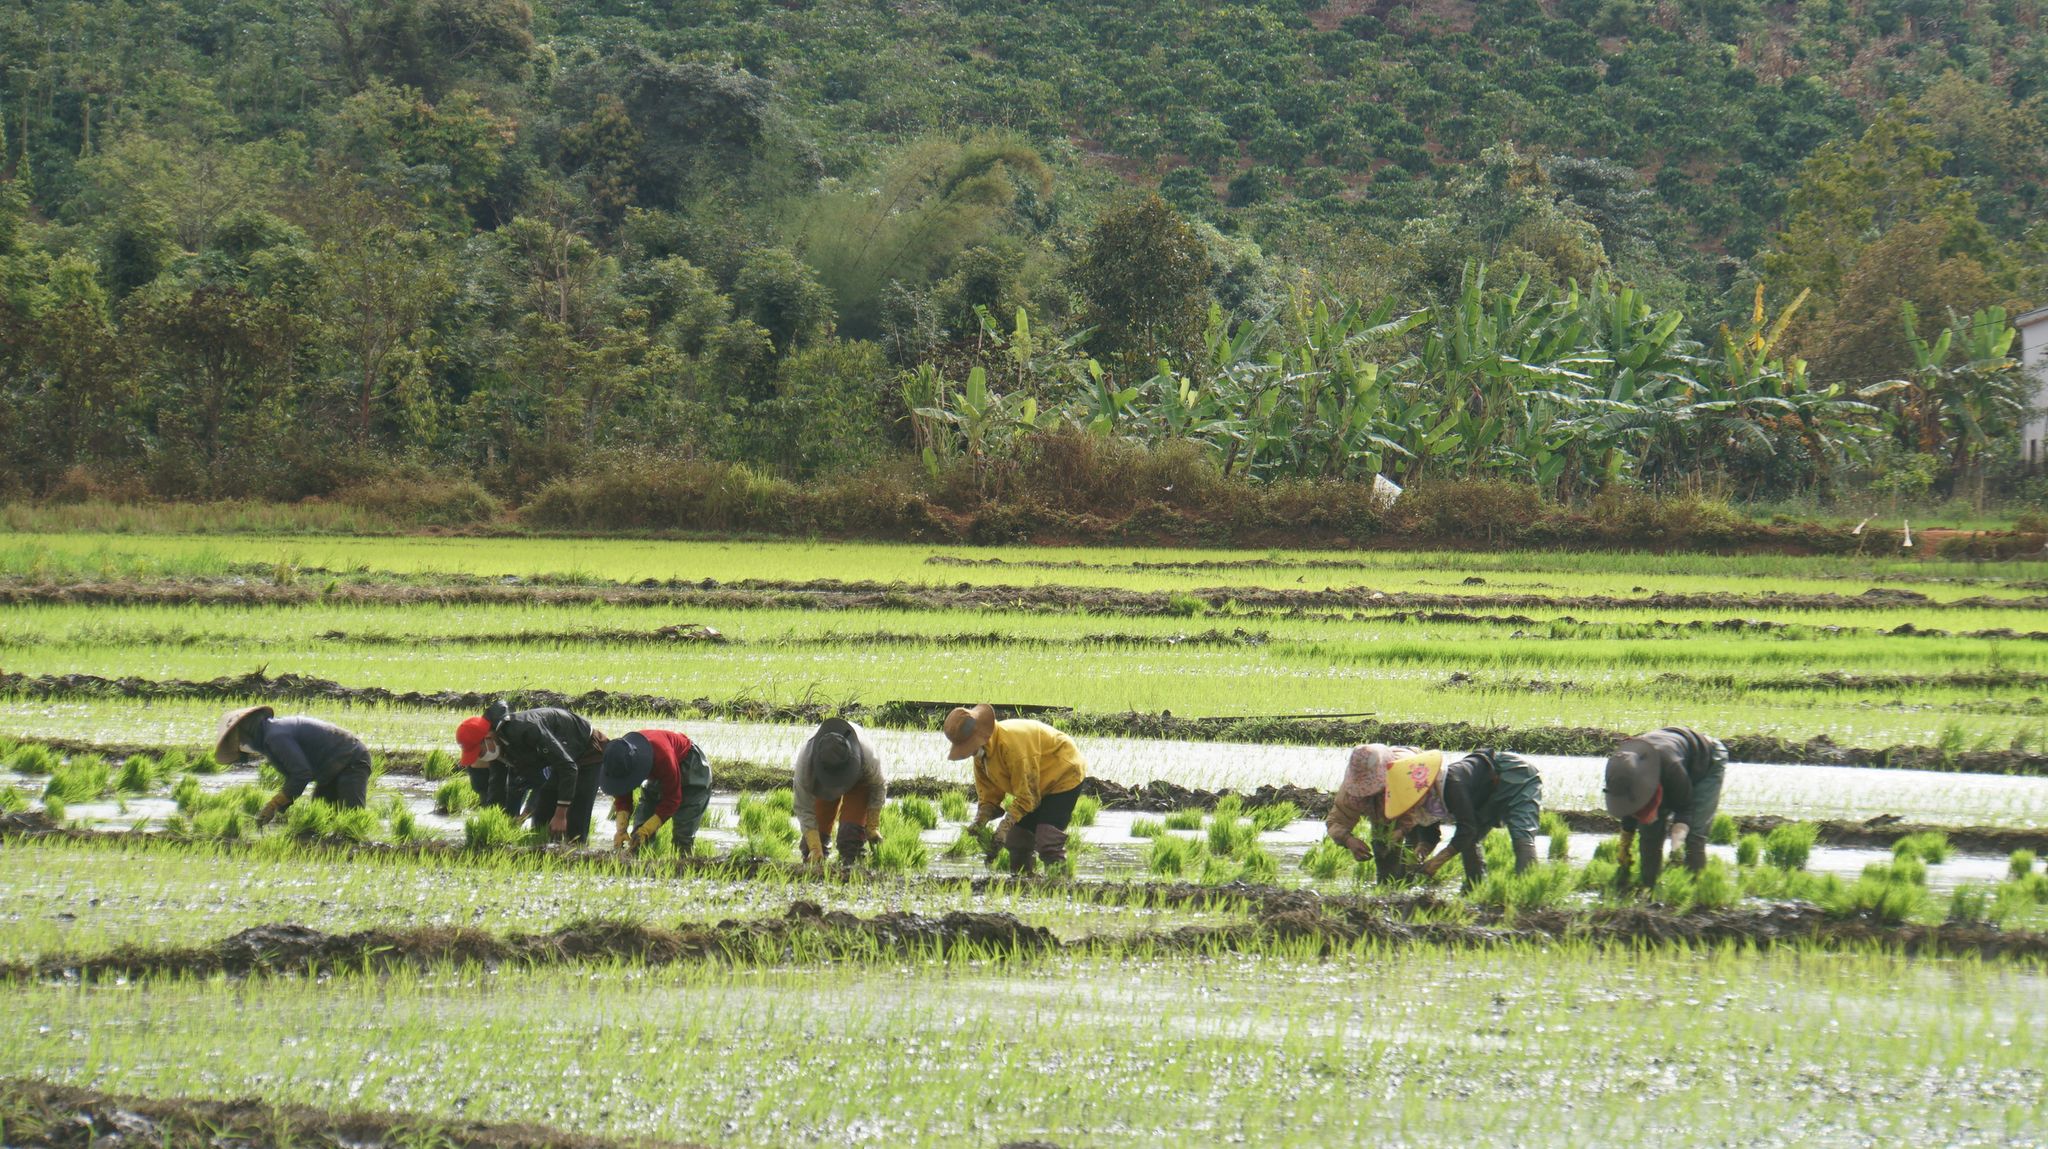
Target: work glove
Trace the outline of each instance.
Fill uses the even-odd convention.
[[[1689,827],[1683,823],[1674,823],[1671,828],[1669,836],[1669,846],[1668,857],[1674,860],[1683,858],[1686,841],[1689,834]]]
[[[804,863],[821,864],[826,860],[820,831],[814,829],[803,832],[801,853]]]
[[[260,826],[266,826],[272,822],[282,810],[291,805],[292,799],[280,791],[256,814],[256,823]]]
[[[612,818],[615,828],[614,849],[624,850],[628,844],[631,812],[623,810],[614,811]]]
[[[1616,862],[1618,869],[1618,884],[1624,889],[1628,886],[1630,872],[1633,866],[1633,857],[1636,835],[1636,831],[1625,827],[1619,835],[1616,857]]]
[[[665,823],[665,819],[657,815],[652,815],[634,831],[632,845],[636,851],[646,845]]]

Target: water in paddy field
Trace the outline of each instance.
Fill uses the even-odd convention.
[[[1072,836],[1097,849],[1077,859],[1077,870],[1084,876],[1097,877],[1141,874],[1147,841],[1129,834],[1134,820],[1161,815],[1134,811],[1104,809],[1091,827],[1073,829]],[[68,805],[65,816],[73,822],[109,832],[159,827],[177,811],[175,802],[163,796],[129,797]],[[380,790],[402,794],[423,829],[452,840],[462,837],[462,818],[433,813],[434,792],[441,784],[410,775],[386,775],[379,781]],[[1948,862],[1929,866],[1928,888],[1944,893],[1964,883],[1995,883],[2006,878],[2006,857],[1955,853]],[[1261,846],[1281,861],[1283,873],[1292,872],[1303,853],[1326,835],[1323,821],[1304,817],[1258,838]],[[1890,851],[1878,848],[1814,846],[1806,869],[1854,880],[1869,863],[1891,860]],[[740,843],[735,793],[714,794],[699,837],[723,852]],[[960,833],[961,824],[942,821],[938,827],[921,835],[932,851],[931,873],[964,875],[985,872],[979,855],[949,860],[939,855]],[[235,770],[199,778],[203,789],[211,791],[258,782],[255,770]],[[1590,860],[1597,845],[1612,835],[1573,834],[1569,859],[1578,865]],[[600,849],[610,843],[609,799],[601,799],[595,811],[597,823],[591,842]],[[38,792],[43,780],[0,772],[0,785],[15,785],[27,792]],[[1716,846],[1709,852],[1734,865],[1735,849]],[[1166,832],[1190,838],[1203,837],[1203,830]],[[1540,839],[1539,848],[1547,857],[1548,839]],[[1898,773],[1890,771],[1861,771],[1874,774]]]

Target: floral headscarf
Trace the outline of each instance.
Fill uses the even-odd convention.
[[[1382,821],[1383,797],[1386,786],[1388,764],[1417,752],[1411,748],[1374,743],[1355,748],[1350,755],[1345,775],[1339,789],[1339,798],[1349,806],[1362,810],[1374,821]]]

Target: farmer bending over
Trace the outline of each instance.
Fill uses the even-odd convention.
[[[1425,857],[1441,840],[1440,829],[1433,824],[1412,826],[1403,842],[1390,839],[1374,844],[1354,835],[1361,818],[1381,827],[1388,825],[1383,811],[1389,763],[1418,754],[1415,748],[1372,743],[1353,750],[1325,823],[1328,837],[1348,850],[1357,861],[1374,860],[1377,876],[1383,880],[1402,875],[1401,845]]]
[[[792,787],[795,812],[802,835],[801,847],[804,861],[824,861],[824,842],[833,835],[837,823],[836,844],[841,862],[849,865],[858,860],[868,842],[878,840],[877,824],[887,797],[887,785],[880,758],[860,727],[838,717],[828,718],[798,750],[794,762]]]
[[[491,703],[481,717],[489,735],[479,743],[479,759],[494,752],[509,767],[509,781],[529,794],[524,812],[535,830],[545,826],[553,837],[573,843],[586,843],[599,786],[598,770],[608,740],[585,719],[564,708],[549,707],[514,711],[503,700]]]
[[[1624,740],[1609,758],[1604,779],[1607,810],[1622,823],[1618,861],[1624,876],[1629,872],[1633,839],[1641,837],[1641,887],[1654,888],[1662,871],[1667,838],[1673,856],[1682,851],[1686,868],[1697,873],[1705,868],[1708,829],[1717,811],[1729,756],[1724,744],[1688,728],[1669,727]]]
[[[679,732],[650,729],[632,732],[610,742],[603,752],[600,774],[603,791],[614,798],[615,848],[638,850],[651,840],[664,824],[673,823],[672,838],[680,857],[689,857],[711,794],[711,773],[701,747]]]
[[[1010,869],[1018,875],[1031,872],[1034,853],[1051,868],[1066,859],[1067,830],[1086,774],[1086,764],[1072,738],[1048,725],[1029,719],[996,720],[991,705],[952,709],[942,728],[950,744],[949,761],[972,757],[978,809],[970,830],[977,830],[1005,810],[1004,799],[1007,794],[1007,817],[1001,843],[1009,850]]]
[[[511,818],[517,819],[521,816],[527,794],[492,734],[490,722],[485,717],[471,716],[458,725],[455,736],[461,752],[459,763],[467,772],[471,786],[482,806],[500,808]]]
[[[1534,767],[1512,752],[1482,749],[1445,763],[1442,752],[1428,752],[1390,764],[1386,795],[1386,814],[1398,834],[1415,825],[1453,821],[1457,827],[1451,840],[1420,866],[1424,875],[1432,877],[1455,855],[1463,859],[1464,888],[1469,891],[1485,874],[1481,842],[1494,827],[1506,826],[1513,843],[1516,873],[1523,872],[1536,863],[1536,838],[1540,824],[1541,779]]]
[[[371,770],[371,753],[360,739],[335,725],[307,716],[276,717],[271,706],[254,706],[228,712],[223,718],[214,753],[216,761],[230,766],[247,755],[262,755],[283,775],[283,788],[257,814],[258,825],[267,825],[311,785],[314,797],[345,807],[365,807]]]

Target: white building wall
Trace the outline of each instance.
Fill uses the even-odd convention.
[[[2022,457],[2031,469],[2048,468],[2048,307],[2022,314],[2013,321],[2018,333],[2018,357],[2024,370],[2033,378],[2031,409],[2022,434]]]

